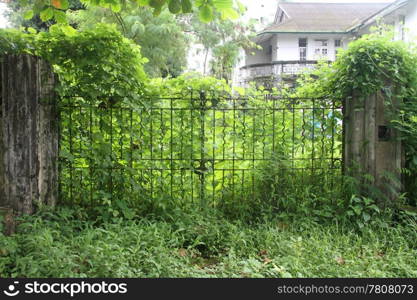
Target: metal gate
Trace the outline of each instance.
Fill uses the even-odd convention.
[[[310,185],[320,190],[332,190],[335,177],[341,173],[342,131],[342,119],[341,104],[329,99],[319,99],[283,98],[270,95],[254,97],[225,97],[205,92],[192,92],[185,96],[153,99],[143,99],[142,103],[133,105],[121,104],[111,99],[91,101],[76,97],[61,99],[60,160],[60,198],[62,202],[94,206],[102,204],[116,203],[121,205],[138,203],[144,200],[158,203],[173,202],[179,206],[189,203],[214,206],[229,200],[245,201],[256,198],[275,197],[281,193],[290,191],[296,184]]]

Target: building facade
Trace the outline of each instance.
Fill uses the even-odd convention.
[[[239,66],[235,82],[238,85],[243,86],[250,82],[259,82],[266,86],[276,86],[283,83],[292,84],[297,75],[305,69],[314,68],[319,60],[334,61],[339,49],[345,48],[350,41],[370,31],[371,27],[381,23],[395,26],[396,38],[408,41],[412,40],[417,34],[417,0],[398,0],[392,3],[314,3],[298,2],[278,3],[278,7],[273,24],[259,32],[255,41],[261,48],[246,50],[244,62]]]

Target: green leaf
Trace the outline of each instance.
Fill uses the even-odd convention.
[[[227,19],[235,20],[239,18],[239,13],[232,8],[228,8],[221,11],[222,17],[222,18]]]
[[[122,8],[120,4],[121,3],[116,3],[118,4],[112,4],[111,6],[111,10],[116,13],[120,12]]]
[[[373,210],[374,211],[379,213],[380,211],[380,210],[378,206],[374,204],[370,205],[368,208]]]
[[[35,29],[32,27],[28,27],[27,30],[29,33],[33,34],[37,33],[36,29]]]
[[[215,8],[219,10],[232,9],[233,5],[233,1],[231,0],[213,0],[213,5]]]
[[[362,208],[359,206],[353,206],[352,208],[354,212],[358,215],[360,215],[362,211]]]
[[[160,7],[156,8],[155,8],[153,12],[154,17],[155,16],[159,16],[162,10],[162,8]]]
[[[60,9],[65,10],[67,10],[69,7],[69,1],[67,0],[61,0],[60,3],[61,1],[61,5]]]
[[[131,30],[134,36],[135,35],[139,35],[143,34],[145,30],[145,26],[142,24],[138,22],[136,22],[132,25]]]
[[[192,2],[191,4],[190,0],[181,0],[182,12],[185,13],[191,13],[192,11]]]
[[[49,7],[48,8],[40,12],[40,17],[43,22],[47,21],[51,19],[52,19],[53,15],[54,15],[54,11],[53,8]]]
[[[181,4],[180,0],[170,0],[168,7],[170,12],[174,14],[180,13],[181,11]]]
[[[206,22],[207,23],[213,20],[213,11],[212,7],[208,6],[209,5],[205,5],[201,7],[199,11],[199,17],[202,22]]]
[[[141,6],[148,6],[150,1],[151,0],[137,0],[138,4]]]
[[[149,2],[149,6],[150,6],[157,9],[161,9],[164,4],[165,4],[166,0],[150,0]]]
[[[29,20],[33,18],[34,13],[33,10],[29,10],[25,12],[24,15],[23,14],[25,20]]]
[[[77,33],[77,31],[72,27],[68,25],[64,26],[61,26],[62,31],[65,35],[70,36],[75,36]]]
[[[368,222],[370,219],[371,218],[369,214],[364,212],[363,214],[363,218],[365,222]]]
[[[68,23],[67,22],[67,18],[65,12],[57,10],[54,13],[54,19],[55,19],[57,23],[64,24]]]

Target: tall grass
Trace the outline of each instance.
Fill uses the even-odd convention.
[[[97,224],[86,220],[80,211],[62,209],[59,214],[47,212],[22,219],[16,235],[9,237],[0,236],[0,276],[5,277],[196,277],[417,277],[417,229],[415,221],[396,225],[373,224],[358,232],[348,224],[329,223],[320,225],[311,218],[300,218],[291,222],[282,218],[273,217],[250,224],[236,220],[232,221],[213,211],[197,212],[172,211],[170,215],[132,220],[115,219],[110,223]]]

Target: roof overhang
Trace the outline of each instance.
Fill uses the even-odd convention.
[[[404,6],[410,1],[408,0],[398,0],[394,2],[393,2],[374,14],[366,18],[357,24],[353,26],[346,31],[351,32],[357,31],[362,28],[375,22],[380,18],[381,18],[387,15]]]

